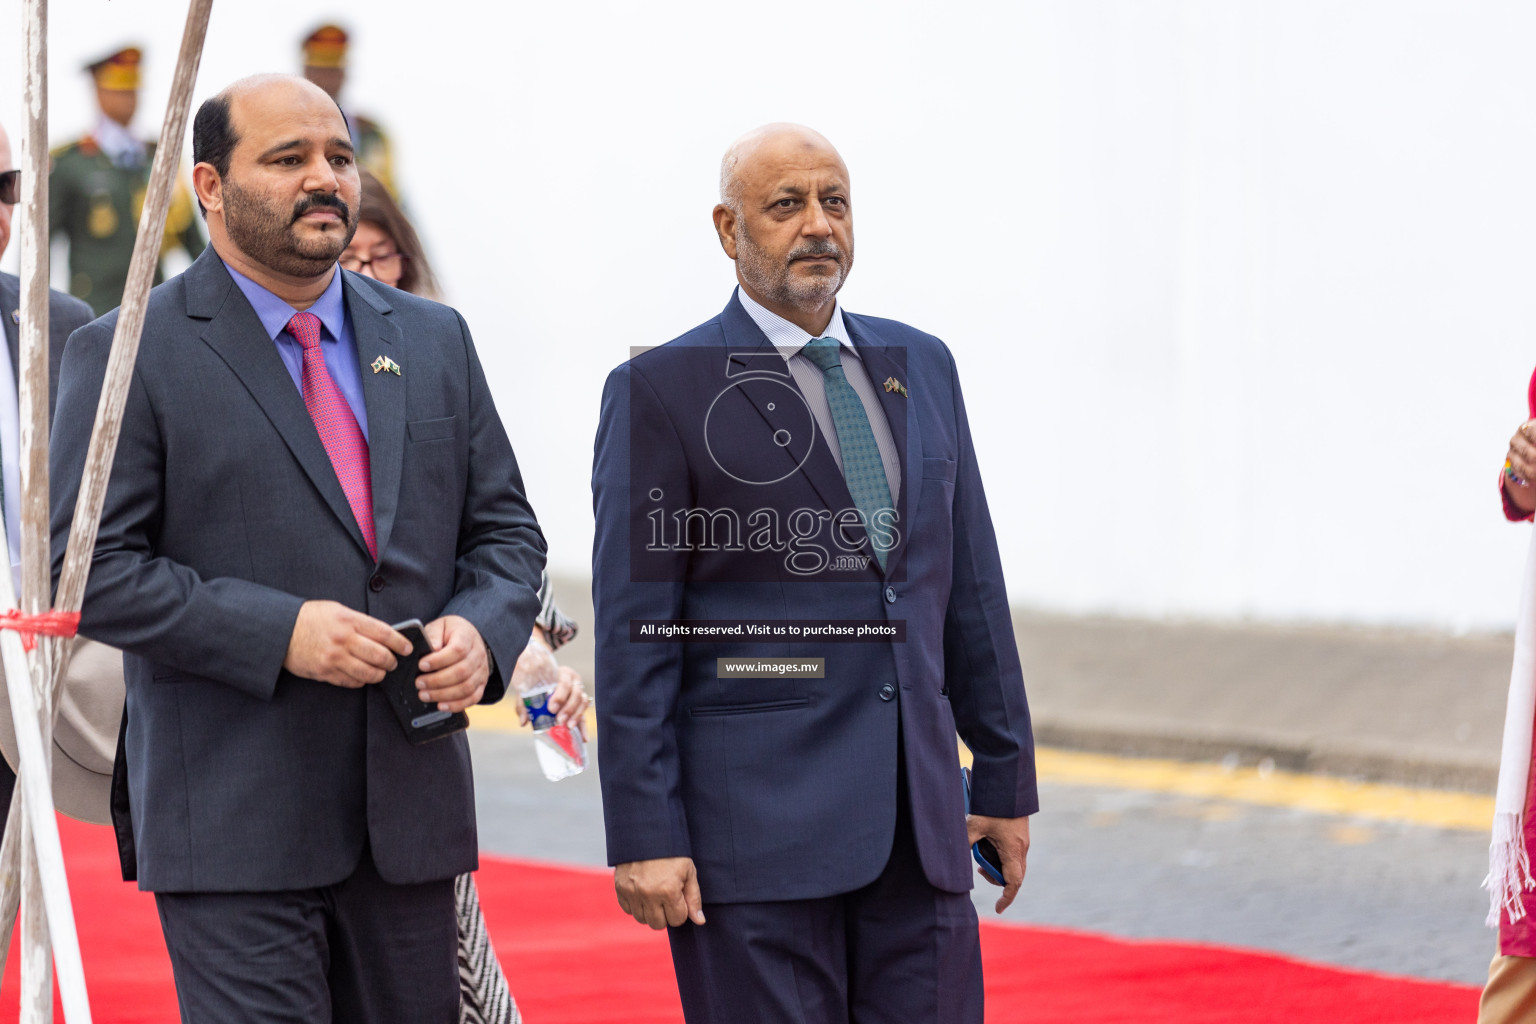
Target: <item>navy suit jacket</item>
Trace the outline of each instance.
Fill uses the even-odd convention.
[[[402,372],[363,373],[378,559],[372,559],[301,396],[251,307],[211,247],[183,275],[153,289],[82,608],[82,634],[125,650],[127,708],[113,808],[126,874],[155,891],[269,891],[335,884],[353,872],[366,843],[382,877],[397,884],[448,878],[476,867],[476,833],[469,752],[464,735],[410,746],[378,686],[348,689],[296,677],[281,667],[299,608],[308,599],[332,599],[387,622],[457,613],[475,624],[502,669],[514,664],[535,618],[545,548],[466,326],[454,310],[345,272],[345,297],[363,368],[386,354]],[[114,312],[73,334],[65,352],[52,448],[54,572],[59,571],[116,319]],[[487,686],[486,702],[504,693],[505,672]]]
[[[903,384],[879,394],[903,463],[893,547],[884,572],[872,558],[863,527],[844,525],[855,503],[781,358],[734,296],[722,314],[673,341],[639,355],[614,370],[605,386],[593,478],[597,530],[594,557],[599,736],[609,863],[670,856],[692,856],[707,903],[817,898],[871,883],[887,862],[896,820],[897,760],[903,751],[917,846],[929,882],[957,893],[971,888],[956,733],[975,751],[975,811],[1004,818],[1038,810],[1030,721],[998,555],[952,356],[938,339],[893,321],[848,315],[849,334],[873,381]],[[857,620],[905,626],[905,642],[833,642],[735,636],[711,642],[658,642],[631,632],[632,620]],[[824,678],[719,678],[718,657],[824,657]]]
[[[70,295],[49,289],[50,314],[49,321],[49,407],[51,416],[55,404],[59,371],[66,340],[72,332],[95,318],[95,314],[86,303]],[[13,316],[19,310],[20,288],[19,279],[15,275],[0,273],[0,326],[3,330],[17,386],[20,386],[19,326]]]

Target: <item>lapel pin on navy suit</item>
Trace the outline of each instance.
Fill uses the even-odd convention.
[[[393,373],[397,376],[401,376],[401,371],[399,366],[394,360],[380,354],[371,365],[372,371],[376,374],[386,371]]]
[[[19,326],[19,310],[13,310],[11,316],[13,322]]]
[[[897,392],[904,398],[908,397],[908,392],[905,386],[892,376],[886,379],[883,383],[884,390],[887,392]]]

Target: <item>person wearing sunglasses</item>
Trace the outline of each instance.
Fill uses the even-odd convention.
[[[50,176],[50,231],[67,238],[70,291],[102,315],[121,304],[155,147],[133,136],[129,127],[137,109],[142,53],[137,47],[128,47],[94,62],[85,68],[94,80],[98,117],[91,133],[55,151]],[[162,255],[179,247],[192,259],[202,252],[205,242],[188,189],[178,182],[167,216]]]
[[[64,682],[63,701],[73,707],[95,707],[100,701],[79,700],[81,684],[107,688],[108,704],[115,695],[116,707],[104,722],[89,715],[61,714],[59,731],[85,730],[80,744],[56,733],[54,758],[55,797],[61,809],[75,817],[105,821],[113,751],[116,741],[116,708],[120,708],[123,687],[120,655],[100,645],[92,645],[104,658],[89,657],[72,661]],[[14,275],[0,272],[0,320],[5,344],[0,349],[0,494],[13,574],[20,565],[20,438],[18,385],[21,281]],[[62,292],[49,290],[49,409],[53,408],[62,353],[70,333],[95,318],[89,305]],[[0,257],[8,249],[13,215],[21,198],[21,171],[14,168],[10,139],[0,124]],[[0,671],[0,745],[6,760],[0,762],[0,823],[7,814],[15,782],[16,747]],[[61,737],[72,751],[107,752],[93,764],[86,764],[57,752]],[[99,673],[80,671],[98,660]]]

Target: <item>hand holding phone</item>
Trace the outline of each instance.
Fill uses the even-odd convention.
[[[453,713],[422,701],[416,687],[416,679],[420,660],[433,651],[419,619],[412,619],[396,624],[392,627],[412,642],[412,654],[399,658],[395,669],[387,674],[380,684],[410,743],[419,745],[465,729],[468,725],[468,718],[463,712]]]
[[[347,688],[356,688],[378,682],[387,670],[385,666],[408,654],[401,636],[381,621],[334,601],[310,600],[302,604],[295,622],[282,667],[297,676]]]
[[[462,711],[482,701],[494,668],[490,650],[474,625],[463,617],[449,614],[426,623],[422,629],[433,649],[419,661],[416,685],[422,701],[448,711]]]
[[[972,856],[989,882],[998,886],[1005,886],[1006,882],[1004,878],[1001,858],[995,846],[990,839],[983,837],[972,845]],[[969,816],[971,803],[971,773],[969,768],[963,766],[962,773],[965,797],[965,811]]]

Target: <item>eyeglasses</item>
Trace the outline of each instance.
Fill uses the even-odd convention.
[[[353,272],[364,272],[365,268],[372,267],[375,272],[392,273],[397,271],[402,267],[402,262],[410,258],[400,251],[366,258],[354,255],[343,256],[339,261],[341,268]]]
[[[20,199],[20,179],[21,171],[17,169],[0,173],[0,202],[9,205],[16,205]]]

